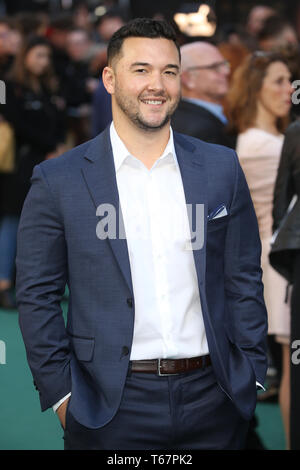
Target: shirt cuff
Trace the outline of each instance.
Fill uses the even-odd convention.
[[[54,404],[52,408],[54,412],[55,413],[59,407],[65,400],[71,396],[71,392],[70,392],[55,404]]]
[[[266,391],[266,390],[260,383],[256,381],[256,386],[257,390],[261,390]]]

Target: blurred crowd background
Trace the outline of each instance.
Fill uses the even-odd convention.
[[[300,153],[298,119],[299,114],[300,62],[299,46],[300,30],[300,1],[227,1],[185,2],[177,0],[152,1],[136,0],[103,1],[89,0],[0,0],[0,270],[0,308],[16,311],[14,287],[17,228],[23,203],[29,188],[33,167],[45,159],[57,157],[65,151],[94,137],[111,122],[110,97],[102,85],[101,74],[106,64],[106,47],[111,35],[131,18],[148,17],[168,20],[175,28],[182,50],[182,99],[172,121],[175,130],[212,142],[231,147],[236,150],[247,179],[257,215],[262,243],[262,260],[266,301],[269,318],[268,352],[269,356],[268,389],[259,394],[258,400],[279,402],[286,435],[286,447],[300,449],[300,438],[296,430],[300,415],[298,399],[300,384],[298,370],[291,367],[291,344],[300,337],[298,313],[300,303],[295,286],[300,277],[300,223],[291,223],[275,251],[284,252],[283,262],[269,262],[274,233],[280,231],[293,203],[293,218],[297,220],[297,195]],[[255,432],[255,418],[249,436],[249,448],[263,448]],[[288,259],[290,266],[282,268]],[[293,249],[292,256],[286,250]]]

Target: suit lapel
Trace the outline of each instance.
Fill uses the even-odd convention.
[[[120,238],[119,234],[122,229],[119,222],[123,220],[121,210],[119,204],[119,198],[113,156],[110,142],[109,127],[104,132],[100,134],[94,139],[93,139],[84,156],[82,170],[83,176],[95,206],[95,211],[102,204],[110,204],[116,210],[116,238],[112,237],[107,238],[112,250],[130,290],[132,291],[132,283],[129,259],[127,243],[126,238]]]
[[[199,152],[198,148],[197,148],[182,136],[174,132],[174,141],[177,159],[179,164],[184,190],[186,200],[186,204],[193,208],[193,220],[190,220],[190,225],[191,231],[195,232],[195,217],[194,219],[195,209],[197,204],[204,204],[204,220],[201,225],[202,235],[204,242],[202,249],[193,249],[193,253],[194,257],[199,286],[204,285],[205,277],[206,249],[205,251],[207,218],[207,177],[205,159],[205,155]]]

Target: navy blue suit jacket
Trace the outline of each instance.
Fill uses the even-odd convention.
[[[42,411],[48,408],[72,390],[68,409],[80,423],[89,428],[98,428],[110,421],[118,409],[127,373],[134,328],[134,297],[126,239],[98,239],[95,229],[99,220],[95,210],[100,204],[109,203],[118,209],[119,200],[113,158],[108,128],[102,134],[57,158],[43,162],[34,168],[31,188],[24,205],[19,228],[17,255],[17,298],[20,325],[26,348],[29,363],[40,398]],[[197,139],[174,133],[174,141],[187,204],[203,204],[205,208],[205,235],[203,248],[193,251],[199,287],[204,322],[213,368],[220,386],[232,400],[243,417],[250,420],[256,405],[256,380],[263,384],[267,367],[266,350],[267,317],[263,297],[260,262],[261,248],[256,218],[246,182],[234,151],[222,146],[205,143]],[[60,303],[67,282],[70,294],[67,322],[65,326]],[[207,215],[221,204],[225,205],[229,215],[209,221]]]

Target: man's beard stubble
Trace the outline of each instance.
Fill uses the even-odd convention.
[[[125,115],[139,128],[145,131],[150,132],[154,132],[161,129],[167,125],[170,121],[172,116],[176,109],[179,103],[181,96],[179,95],[177,99],[168,111],[163,119],[160,123],[155,125],[151,124],[144,119],[142,115],[139,111],[139,109],[134,109],[129,100],[125,97],[123,93],[120,93],[118,87],[116,87],[115,96],[116,102]],[[166,98],[165,94],[152,93],[151,98]]]

